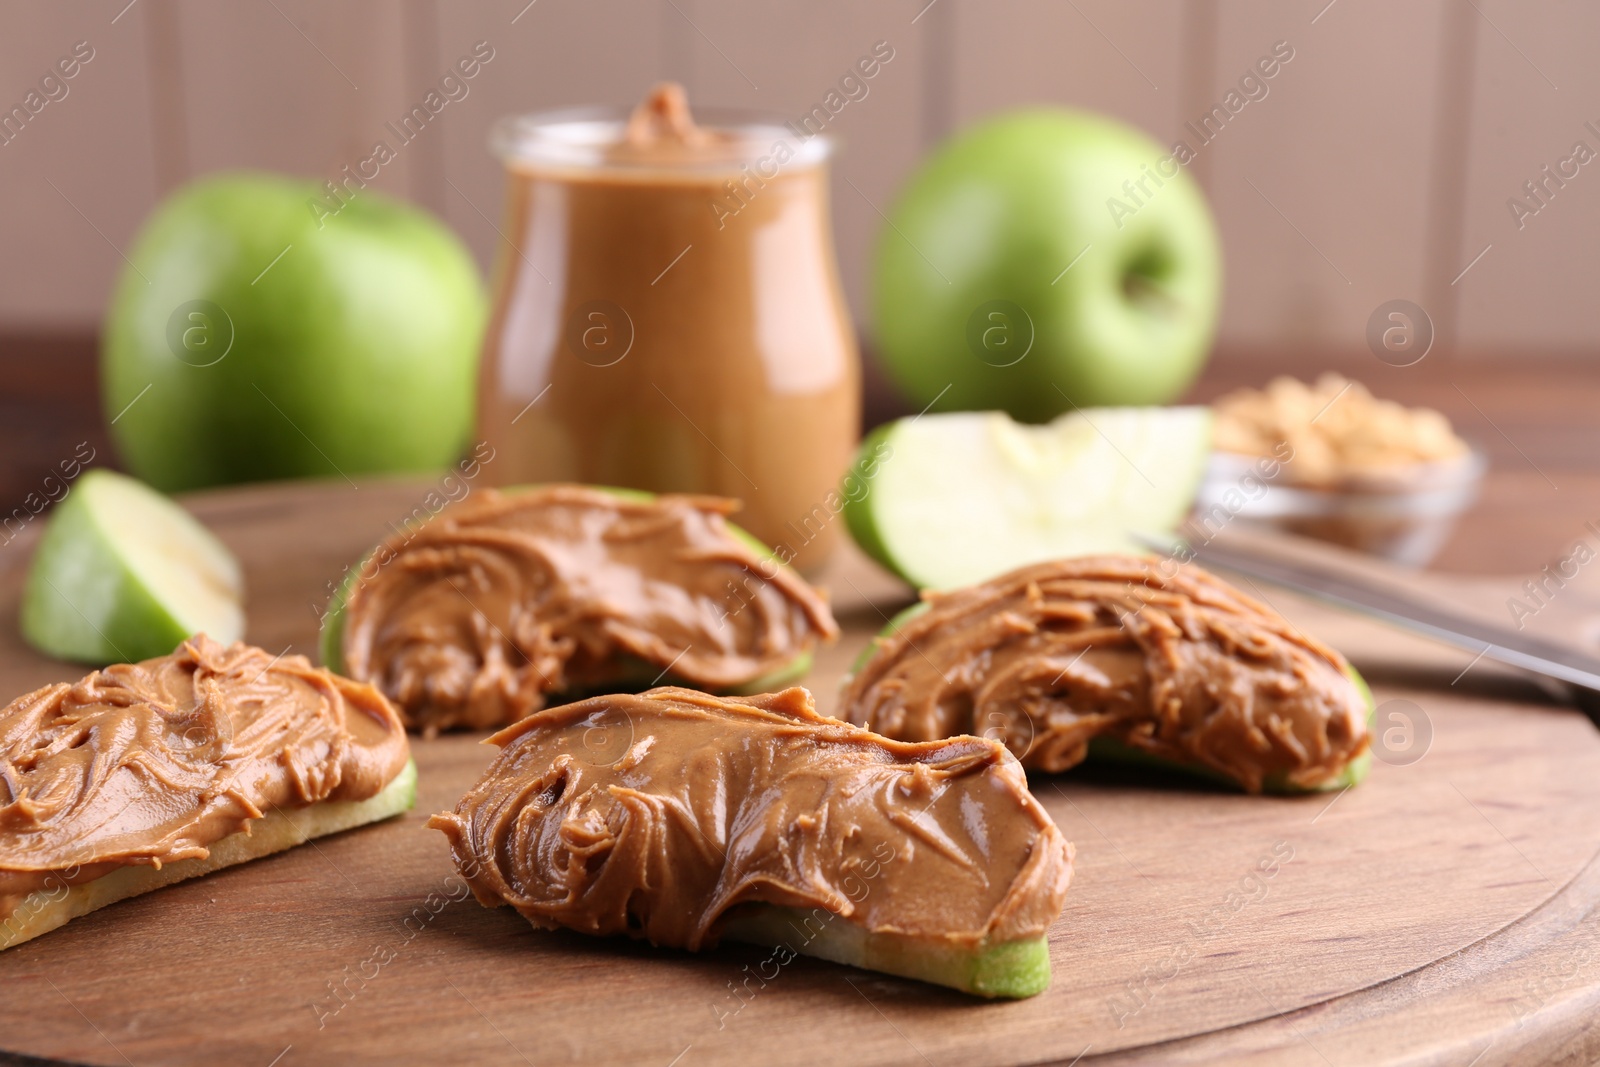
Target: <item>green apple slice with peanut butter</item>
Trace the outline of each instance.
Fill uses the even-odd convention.
[[[842,691],[840,716],[888,736],[910,741],[973,733],[1000,739],[1030,770],[1063,771],[1088,759],[1185,771],[1254,792],[1292,793],[1343,788],[1361,782],[1370,764],[1371,692],[1346,660],[1267,607],[1192,564],[1134,556],[1105,556],[1056,561],[1024,567],[975,586],[932,594],[897,616],[858,660]]]
[[[485,906],[510,905],[537,927],[646,939],[656,945],[698,951],[730,939],[770,946],[777,966],[802,954],[940,984],[982,997],[1017,998],[1041,993],[1051,981],[1047,931],[1060,913],[1071,876],[1073,849],[1032,794],[1020,763],[997,741],[968,736],[920,743],[899,742],[820,714],[803,688],[741,699],[670,687],[598,697],[537,712],[491,737],[500,754],[453,810],[434,815],[427,824],[447,836],[457,869]]]
[[[76,682],[48,685],[0,707],[0,782],[0,950],[17,945],[117,901],[399,814],[414,804],[417,775],[402,722],[379,692],[312,666],[304,656],[276,655],[243,643],[225,645],[199,634],[164,656],[108,666]]]
[[[322,660],[337,671],[374,684],[395,701],[411,727],[430,733],[447,728],[499,728],[545,706],[551,696],[638,689],[669,680],[716,692],[760,692],[779,687],[807,671],[816,644],[836,638],[838,630],[825,599],[763,545],[727,520],[735,502],[716,497],[661,495],[576,484],[480,491],[421,524],[395,533],[348,573],[322,624]]]

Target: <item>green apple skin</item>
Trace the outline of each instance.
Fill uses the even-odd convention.
[[[1031,109],[1004,114],[954,137],[916,173],[893,206],[874,253],[872,305],[876,346],[886,370],[918,407],[932,403],[934,410],[1003,409],[1020,421],[1045,422],[1071,407],[1166,404],[1183,392],[1201,369],[1214,335],[1221,285],[1220,247],[1210,210],[1199,187],[1168,151],[1137,130],[1103,116],[1063,109]],[[1022,325],[998,320],[1011,347],[986,357],[969,342],[969,321],[983,304],[1004,299],[1023,309],[1033,324],[1033,342],[1026,355],[1006,367],[1026,338]],[[1113,197],[1132,212],[1109,206]]]
[[[477,359],[487,311],[481,277],[460,241],[431,215],[366,188],[335,214],[311,210],[326,191],[313,182],[263,173],[233,173],[204,178],[173,195],[146,223],[116,288],[105,325],[101,357],[103,406],[113,439],[129,469],[160,490],[172,491],[249,481],[298,477],[349,478],[367,472],[427,472],[454,461],[469,442],[474,416]],[[205,300],[224,312],[191,319],[183,306]]]
[[[847,529],[856,543],[868,556],[895,575],[914,587],[919,584],[901,569],[889,551],[878,527],[877,515],[870,504],[871,496],[870,491],[867,495],[853,496],[846,494],[843,512]],[[898,425],[897,421],[884,424],[871,431],[862,441],[848,470],[859,471],[888,439]]]

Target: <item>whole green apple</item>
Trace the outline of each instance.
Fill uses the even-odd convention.
[[[1005,114],[954,137],[915,174],[893,207],[876,249],[873,302],[877,351],[891,376],[919,406],[932,403],[939,410],[1001,409],[1024,421],[1043,422],[1072,407],[1160,404],[1174,399],[1194,379],[1208,352],[1217,317],[1221,269],[1217,236],[1207,202],[1184,166],[1194,157],[1185,146],[1175,154],[1123,123],[1077,110],[1036,109]]]
[[[261,173],[233,173],[202,179],[169,197],[146,225],[119,280],[105,326],[101,358],[103,404],[113,438],[130,470],[157,488],[169,491],[254,480],[425,471],[450,464],[466,447],[473,423],[476,368],[487,303],[476,267],[458,239],[429,214],[363,188],[336,199],[314,182]]]

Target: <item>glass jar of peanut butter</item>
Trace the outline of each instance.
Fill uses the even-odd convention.
[[[736,497],[745,505],[734,519],[802,568],[815,568],[840,534],[838,486],[859,434],[860,357],[837,275],[829,222],[827,168],[831,145],[823,136],[805,137],[780,123],[716,116],[697,126],[678,86],[662,84],[631,113],[584,110],[513,117],[497,124],[491,142],[507,167],[508,189],[492,319],[486,337],[479,394],[479,433],[497,452],[486,471],[497,484],[564,481]]]

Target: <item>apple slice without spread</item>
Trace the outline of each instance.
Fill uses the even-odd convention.
[[[21,606],[21,629],[30,644],[49,655],[87,663],[132,662],[168,654],[184,639],[203,631],[222,643],[237,641],[244,631],[243,582],[240,567],[226,547],[179,505],[135,479],[100,469],[85,473],[55,509],[42,536],[28,574]]]
[[[1139,551],[1128,531],[1170,531],[1189,512],[1210,451],[1210,412],[1203,407],[1079,409],[1040,426],[1022,425],[999,412],[928,414],[882,426],[863,442],[855,470],[868,472],[865,493],[852,493],[844,511],[852,536],[868,554],[918,588],[950,588],[981,581],[1027,563],[1088,554]]]

